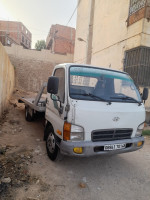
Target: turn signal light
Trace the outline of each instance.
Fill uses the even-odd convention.
[[[78,154],[82,154],[83,150],[82,147],[76,147],[73,149],[74,153]]]
[[[62,135],[62,133],[58,128],[56,132],[60,135]]]
[[[141,141],[137,143],[137,147],[138,147],[142,146],[143,142]]]
[[[67,141],[68,140],[70,140],[71,124],[66,122],[64,123],[63,134],[63,139]]]

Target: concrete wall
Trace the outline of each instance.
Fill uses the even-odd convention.
[[[80,0],[80,2],[77,13],[77,23],[76,27],[77,29],[76,34],[75,45],[74,62],[81,63],[85,63],[86,58],[87,46],[88,35],[89,23],[89,17],[90,9],[91,3],[90,5],[90,0]],[[80,41],[81,38],[84,41]]]
[[[27,91],[36,92],[39,90],[43,82],[47,82],[48,78],[51,74],[55,65],[62,63],[74,62],[73,61],[73,55],[69,54],[65,55],[53,54],[48,50],[37,51],[24,49],[20,46],[14,45],[11,46],[13,47],[5,47],[6,51],[8,54],[13,65],[14,65],[16,74],[16,81],[15,83],[16,87]]]
[[[124,70],[123,69],[123,63],[125,49],[126,50],[136,47],[140,45],[142,29],[143,21],[143,19],[135,23],[128,27],[126,21],[128,17],[129,7],[129,0],[124,0],[120,1],[116,0],[108,1],[110,0],[105,0],[105,4],[103,0],[96,0],[97,4],[95,8],[94,25],[93,23],[94,28],[93,35],[93,49],[92,64],[97,65],[101,65],[106,67],[110,67],[114,69]],[[100,13],[99,8],[102,8]]]
[[[2,113],[5,110],[9,99],[13,91],[15,79],[14,67],[13,67],[5,50],[1,43],[0,44],[0,117]]]

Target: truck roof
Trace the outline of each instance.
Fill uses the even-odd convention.
[[[74,66],[79,66],[88,67],[92,67],[100,69],[105,70],[116,72],[126,74],[128,75],[128,73],[118,70],[110,69],[111,68],[100,67],[92,65],[85,64],[73,63],[61,63],[63,64],[58,64],[57,67],[60,66],[64,66],[65,64],[66,68],[68,68],[73,65]]]

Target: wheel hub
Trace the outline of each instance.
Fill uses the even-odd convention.
[[[55,150],[55,138],[53,134],[51,133],[50,133],[47,140],[47,146],[50,152],[53,153]]]

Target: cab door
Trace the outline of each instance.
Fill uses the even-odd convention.
[[[47,94],[46,114],[46,118],[52,125],[54,129],[55,134],[62,138],[63,133],[64,119],[66,114],[65,109],[66,104],[65,95],[65,68],[61,67],[63,68],[56,68],[53,75],[54,76],[58,77],[59,79],[58,93],[55,95],[48,93]]]

